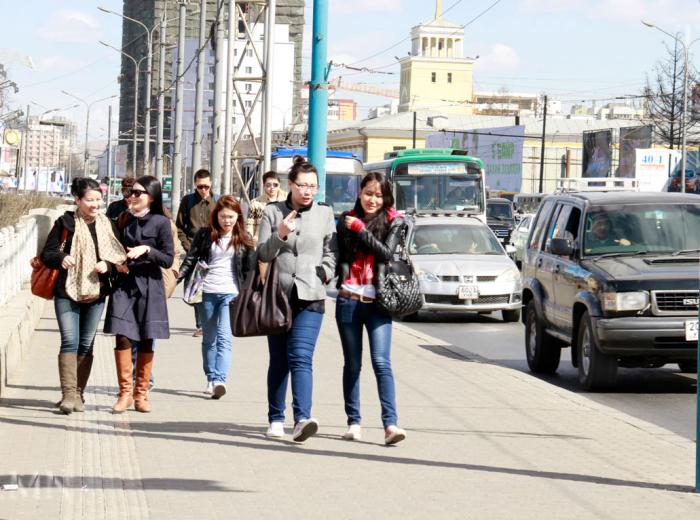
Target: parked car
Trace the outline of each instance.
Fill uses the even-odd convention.
[[[486,200],[486,211],[487,223],[498,239],[504,244],[510,243],[511,234],[515,226],[515,222],[513,208],[513,204],[510,200],[503,198],[491,198]]]
[[[526,243],[534,215],[522,215],[522,218],[511,235],[511,242],[515,250],[513,255],[513,259],[518,267],[520,268],[522,260],[524,247]]]
[[[525,348],[528,365],[533,372],[549,373],[557,371],[562,348],[571,346],[571,363],[578,368],[578,379],[583,388],[593,391],[610,388],[615,384],[618,367],[660,367],[667,363],[677,363],[682,371],[696,371],[698,312],[698,264],[700,260],[700,201],[697,196],[677,193],[583,192],[561,193],[545,198],[535,218],[522,259]]]
[[[521,284],[520,273],[488,226],[475,217],[463,216],[430,216],[417,214],[409,220],[408,249],[419,277],[424,300],[423,310],[435,312],[446,311],[464,311],[484,313],[501,311],[504,322],[519,321],[521,305]]]

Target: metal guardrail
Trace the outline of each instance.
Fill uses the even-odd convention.
[[[38,238],[38,226],[35,219],[26,219],[17,224],[0,229],[0,305],[4,305],[22,289],[23,284],[30,279],[32,270],[29,261],[36,255]]]

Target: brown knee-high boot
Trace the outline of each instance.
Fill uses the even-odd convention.
[[[136,375],[136,384],[134,392],[134,396],[135,410],[139,412],[146,413],[151,411],[148,399],[148,390],[152,368],[154,352],[137,352]]]
[[[73,412],[76,405],[80,398],[77,388],[77,354],[73,353],[63,353],[58,355],[59,375],[62,394],[62,399],[59,408],[65,414],[69,414]]]
[[[133,366],[131,349],[124,349],[120,350],[114,350],[119,388],[119,393],[117,401],[112,408],[113,414],[120,414],[127,410],[133,402]]]
[[[88,356],[77,356],[77,390],[80,397],[80,402],[76,401],[76,405],[73,411],[80,412],[84,412],[84,392],[88,382],[90,375],[94,357],[90,355]]]

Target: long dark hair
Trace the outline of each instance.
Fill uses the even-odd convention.
[[[162,190],[161,185],[157,178],[153,176],[142,176],[137,178],[135,183],[139,183],[152,198],[153,200],[150,206],[150,213],[164,215],[162,197]]]
[[[243,246],[249,249],[253,248],[254,244],[252,239],[246,230],[241,207],[239,202],[232,195],[225,195],[220,197],[210,215],[209,227],[211,232],[211,238],[213,243],[218,243],[221,237],[222,231],[218,220],[218,216],[221,210],[226,209],[234,211],[238,216],[237,220],[232,231],[232,239],[228,246],[233,246],[237,252]]]
[[[382,208],[367,220],[359,195],[356,201],[354,208],[355,214],[365,222],[367,229],[377,238],[381,240],[385,240],[389,227],[388,212],[394,205],[394,199],[392,186],[387,177],[382,172],[372,171],[365,175],[360,184],[360,190],[364,189],[370,182],[377,182],[381,189],[383,200]]]

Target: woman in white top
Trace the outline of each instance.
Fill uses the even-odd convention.
[[[256,257],[252,239],[246,231],[239,202],[233,196],[227,195],[220,198],[210,216],[209,226],[199,230],[194,237],[189,251],[180,269],[178,281],[190,279],[198,260],[204,262],[208,267],[203,284],[203,298],[200,307],[203,333],[202,344],[203,367],[207,380],[206,393],[211,395],[213,399],[220,399],[226,392],[226,382],[232,354],[232,335],[229,317],[229,303],[238,296],[240,285],[250,271],[255,269]]]

